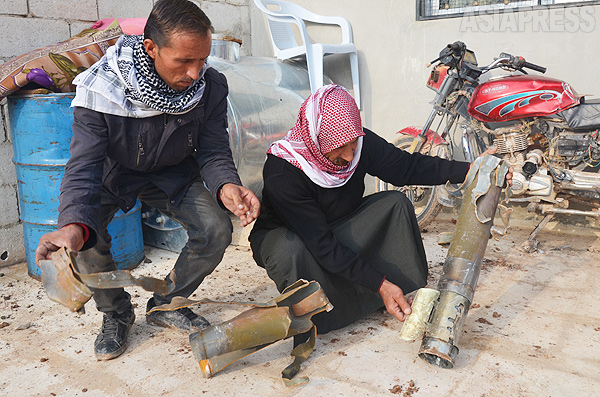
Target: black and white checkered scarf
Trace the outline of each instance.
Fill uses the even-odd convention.
[[[161,113],[178,114],[184,113],[192,109],[200,100],[203,94],[205,86],[204,74],[209,66],[206,62],[198,79],[187,89],[180,91],[175,90],[168,86],[155,70],[153,61],[147,53],[143,44],[143,36],[133,36],[123,35],[118,40],[115,45],[109,48],[103,58],[87,70],[77,76],[73,83],[77,85],[77,93],[72,105],[80,106],[101,112],[123,116],[141,118],[154,116]]]

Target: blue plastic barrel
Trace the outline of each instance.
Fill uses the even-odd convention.
[[[66,164],[69,158],[69,148],[72,135],[73,112],[70,104],[74,97],[73,93],[15,96],[8,97],[8,113],[14,153],[13,162],[16,168],[20,209],[20,219],[23,225],[26,257],[29,275],[37,279],[41,277],[40,270],[35,263],[35,251],[43,234],[57,229],[58,211],[60,188]],[[119,269],[128,269],[136,266],[144,259],[144,251],[141,224],[141,205],[139,201],[134,208],[125,214],[120,209],[107,229],[112,237],[113,246],[111,251]]]

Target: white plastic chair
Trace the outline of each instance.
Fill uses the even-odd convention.
[[[352,28],[348,20],[342,17],[326,16],[319,15],[309,11],[294,3],[276,0],[254,0],[255,5],[266,15],[275,57],[281,60],[305,56],[306,60],[310,83],[312,93],[323,86],[323,59],[324,55],[340,53],[348,53],[350,57],[350,63],[353,85],[354,97],[359,108],[361,107],[360,98],[358,59],[356,48],[353,42]],[[305,21],[313,23],[340,26],[342,33],[342,42],[338,44],[313,43],[308,36]],[[302,43],[298,42],[292,30],[292,24],[296,25],[299,29]],[[271,5],[276,6],[279,10],[272,10],[267,7]]]

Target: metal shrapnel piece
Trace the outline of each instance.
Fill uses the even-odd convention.
[[[440,297],[431,314],[431,320],[425,332],[419,352],[419,357],[432,364],[445,368],[453,368],[458,351],[457,342],[460,330],[472,302],[477,284],[483,258],[490,236],[494,215],[498,206],[501,190],[508,168],[505,164],[495,157],[488,155],[474,163],[465,181],[466,189],[457,224],[444,265],[444,272],[438,283]]]
[[[189,337],[193,355],[198,362],[204,376],[208,378],[220,371],[230,364],[275,342],[292,336],[311,331],[313,335],[308,341],[296,347],[292,352],[295,357],[294,362],[284,370],[282,374],[286,384],[293,385],[307,381],[305,378],[294,378],[300,369],[300,365],[313,350],[316,336],[316,329],[311,320],[312,316],[323,311],[330,311],[333,307],[317,281],[309,282],[301,279],[284,290],[280,296],[271,301],[257,305],[228,321],[208,327],[200,331],[191,333]]]
[[[73,311],[82,312],[85,304],[92,296],[92,292],[88,287],[99,289],[119,288],[129,286],[139,286],[148,291],[169,294],[174,288],[174,284],[169,281],[144,276],[134,277],[129,270],[120,270],[87,274],[78,273],[75,269],[76,260],[71,250],[63,247],[51,254],[51,260],[40,260],[42,282],[47,294],[50,299],[67,307]]]
[[[474,289],[477,283],[480,272],[480,265],[471,260],[455,257],[450,257],[445,260],[443,267],[443,274],[438,282],[438,289],[441,291],[450,291],[463,296],[469,300],[472,301],[474,293]]]
[[[440,294],[438,290],[427,288],[422,288],[417,291],[411,307],[412,312],[406,319],[403,324],[399,337],[401,340],[410,341],[414,341],[422,336],[434,305]]]
[[[48,296],[51,300],[62,304],[67,307],[72,311],[83,314],[85,303],[91,298],[93,294],[91,290],[75,276],[72,266],[72,257],[71,252],[63,248],[51,254],[51,260],[40,260],[41,276],[41,280]]]
[[[437,365],[443,368],[453,368],[455,359],[458,354],[459,350],[456,344],[458,337],[458,333],[469,309],[470,301],[463,296],[451,291],[441,291],[440,298],[432,314],[431,321],[423,339],[419,352],[419,357],[432,364]]]

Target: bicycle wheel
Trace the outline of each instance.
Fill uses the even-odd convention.
[[[379,179],[377,185],[378,191],[395,190],[403,192],[413,204],[416,216],[420,229],[423,229],[432,222],[439,213],[442,207],[438,201],[436,195],[437,189],[442,188],[437,186],[408,186],[398,187]],[[449,151],[446,145],[436,145],[430,150],[431,142],[426,142],[419,152],[448,159],[450,158]],[[410,146],[414,138],[411,134],[402,133],[394,143],[395,146],[406,151]]]

